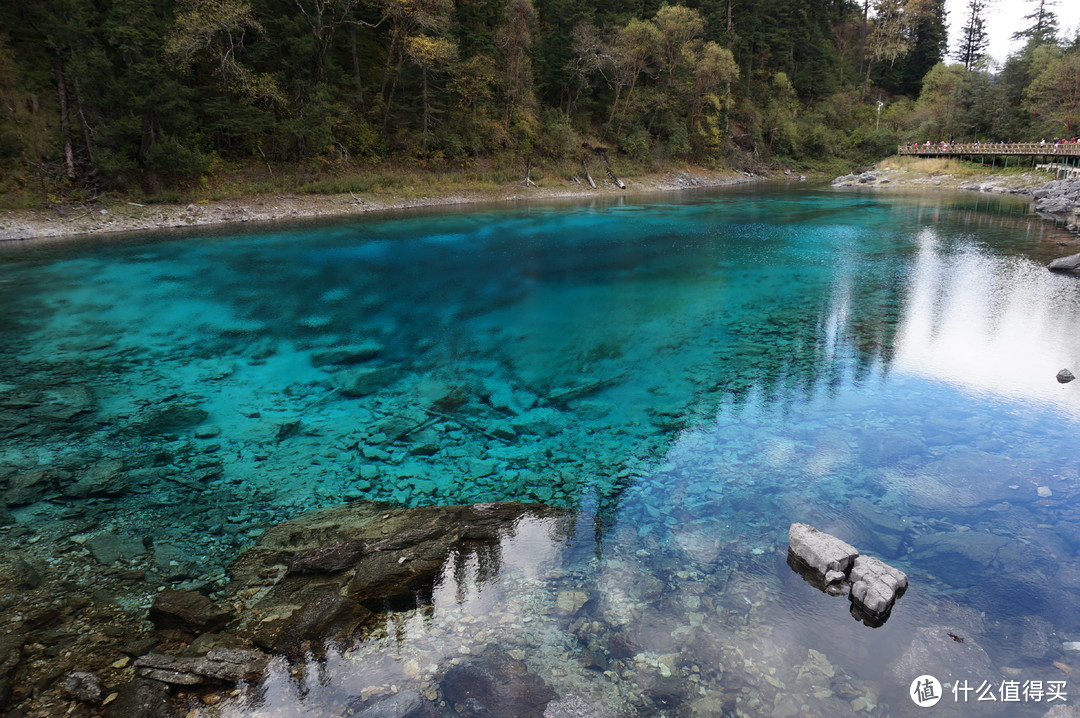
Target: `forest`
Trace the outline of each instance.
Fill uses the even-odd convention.
[[[571,177],[596,155],[630,173],[682,164],[757,171],[780,167],[813,168],[872,162],[892,153],[898,141],[1021,140],[1080,134],[1080,37],[1062,37],[1051,0],[1026,0],[1030,10],[1016,51],[998,68],[985,57],[987,0],[969,0],[960,47],[949,48],[944,0],[691,0],[679,5],[647,0],[0,0],[0,97],[0,202],[7,207],[65,201],[115,192],[149,201],[177,199],[233,181],[249,191],[362,191],[385,168],[443,172],[485,172],[493,178]]]

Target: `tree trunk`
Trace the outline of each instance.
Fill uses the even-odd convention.
[[[355,27],[349,26],[349,41],[352,66],[357,95],[357,100],[362,103],[363,91],[357,48]]]
[[[67,176],[70,181],[75,179],[75,173],[72,144],[70,139],[67,91],[64,76],[62,60],[58,52],[54,58],[54,68],[57,82],[60,116],[60,130],[63,141],[63,149]]]
[[[76,102],[78,106],[78,112],[83,132],[84,141],[88,162],[92,165],[94,161],[94,156],[91,132],[89,125],[84,112],[84,108],[81,90],[78,75],[76,72],[73,76],[73,83]]]
[[[422,67],[422,96],[423,106],[422,129],[422,144],[421,148],[423,152],[427,152],[430,120],[430,112],[428,82],[428,73],[426,67]]]

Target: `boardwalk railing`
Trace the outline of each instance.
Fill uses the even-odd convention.
[[[1071,143],[1058,145],[1033,143],[989,144],[964,143],[966,144],[930,145],[899,145],[898,154],[902,155],[925,156],[1004,156],[1041,157],[1051,158],[1056,157],[1080,157],[1080,143],[1075,144]]]

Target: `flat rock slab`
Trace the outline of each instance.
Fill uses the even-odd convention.
[[[86,545],[96,560],[103,565],[111,565],[122,558],[129,559],[141,555],[146,552],[146,547],[140,539],[130,536],[122,536],[111,533],[103,533],[90,538],[86,541]]]
[[[219,628],[235,618],[232,612],[213,603],[209,598],[196,592],[170,589],[158,593],[149,611],[149,619],[158,629],[178,629],[195,633],[202,633]]]
[[[358,603],[338,595],[328,594],[314,599],[305,604],[286,619],[264,623],[253,639],[257,646],[276,654],[281,654],[296,660],[304,659],[306,655],[321,656],[328,645],[345,643],[360,625],[373,614]]]
[[[152,653],[136,659],[135,666],[139,676],[173,685],[197,685],[219,683],[234,683],[255,678],[261,675],[269,662],[269,657],[257,651],[240,649],[213,648],[203,657],[177,657]]]
[[[1013,459],[981,451],[964,449],[952,452],[935,461],[923,465],[908,480],[903,489],[909,503],[918,509],[951,511],[991,505],[1003,501],[1018,503],[1035,500],[1034,491],[1027,497],[1013,486],[1029,486],[1034,482],[1041,483],[1045,476],[1055,473],[1052,467],[1033,460]]]

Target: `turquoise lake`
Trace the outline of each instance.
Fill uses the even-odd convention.
[[[198,714],[233,716],[342,716],[351,699],[412,688],[430,694],[446,662],[496,647],[523,661],[561,696],[576,696],[613,716],[1041,715],[1060,702],[1048,691],[1003,701],[1013,686],[1055,688],[1080,697],[1080,459],[1080,383],[1058,384],[1058,369],[1080,370],[1080,282],[1044,270],[1049,259],[1076,251],[1076,238],[1006,196],[862,192],[768,185],[615,200],[466,207],[294,224],[0,245],[0,476],[14,524],[0,530],[3,552],[68,576],[56,591],[93,597],[101,575],[125,583],[109,600],[129,610],[148,605],[160,585],[220,594],[229,564],[269,526],[313,509],[364,498],[410,506],[516,500],[576,508],[573,528],[527,522],[505,538],[495,568],[468,557],[448,569],[429,606],[394,614],[357,644],[300,669],[276,662],[264,682]],[[881,628],[853,620],[847,599],[819,593],[786,565],[788,526],[807,522],[908,573],[910,587]],[[913,705],[907,689],[920,673],[940,678],[946,695],[932,712]],[[6,588],[0,631],[23,630],[19,590]],[[996,702],[950,690],[960,680],[991,685]],[[428,411],[448,391],[462,397],[451,411]]]

